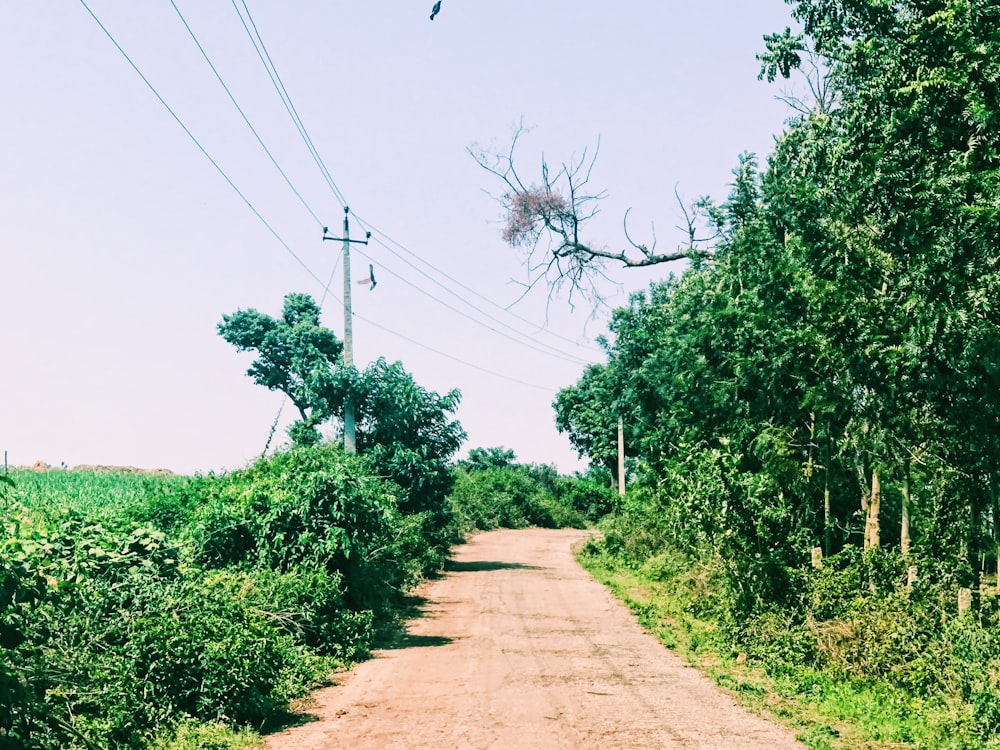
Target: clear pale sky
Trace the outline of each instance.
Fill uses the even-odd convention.
[[[438,19],[429,22],[430,0],[289,0],[280,3],[246,0],[261,36],[320,155],[353,212],[402,245],[354,247],[353,276],[365,276],[370,258],[379,282],[374,292],[355,285],[355,358],[360,366],[380,356],[402,361],[424,387],[464,393],[458,417],[469,434],[468,447],[504,445],[525,461],[554,463],[564,472],[582,467],[564,436],[556,433],[551,403],[558,389],[577,381],[585,361],[602,360],[592,341],[605,330],[606,316],[535,293],[506,313],[525,274],[522,258],[499,239],[499,207],[483,190],[497,187],[465,152],[474,143],[506,145],[519,119],[534,129],[523,139],[522,169],[533,177],[542,153],[555,164],[602,143],[592,184],[609,192],[587,238],[597,245],[621,245],[623,213],[631,207],[631,229],[641,236],[653,222],[662,247],[680,243],[673,190],[724,199],[738,155],[746,149],[765,156],[790,112],[757,77],[761,36],[791,23],[782,0],[535,1],[444,0]],[[282,400],[244,376],[250,361],[215,333],[222,314],[249,307],[276,315],[292,290],[323,298],[323,286],[293,258],[191,141],[78,1],[6,3],[0,61],[6,73],[0,126],[0,327],[0,445],[13,463],[118,464],[190,472],[241,468],[262,451]],[[340,244],[321,241],[321,223],[338,235],[344,213],[295,129],[252,46],[231,0],[174,0],[261,138],[320,222],[311,216],[262,150],[203,58],[168,0],[88,0],[88,5],[231,180],[315,276],[325,281],[333,271]],[[613,270],[612,303],[682,265],[645,272]],[[343,335],[340,267],[324,306],[323,323]],[[533,342],[468,307],[428,276]],[[277,441],[294,414],[285,408]],[[496,308],[437,271],[497,303]]]

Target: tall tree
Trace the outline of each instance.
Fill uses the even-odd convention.
[[[338,402],[336,370],[342,363],[343,345],[331,330],[319,325],[320,308],[309,295],[294,293],[285,296],[281,317],[275,318],[251,308],[226,315],[218,326],[218,333],[240,351],[256,352],[257,356],[246,373],[257,383],[269,389],[284,392],[298,410],[301,422],[296,433],[299,437],[316,434],[314,427],[332,417]]]

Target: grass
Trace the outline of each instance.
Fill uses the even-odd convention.
[[[150,497],[172,487],[178,487],[186,481],[187,477],[165,474],[145,474],[127,471],[103,470],[69,470],[55,469],[43,471],[21,469],[10,471],[9,475],[15,485],[10,497],[35,512],[56,512],[74,510],[90,515],[113,514],[146,500]]]
[[[263,750],[265,744],[258,733],[248,730],[237,731],[220,724],[203,724],[191,721],[182,723],[174,730],[155,739],[150,750]]]
[[[713,614],[717,609],[709,571],[687,569],[666,557],[653,558],[636,571],[591,545],[583,547],[577,555],[581,564],[635,613],[640,623],[670,649],[687,659],[748,708],[794,729],[800,741],[813,750],[1000,750],[1000,737],[983,739],[975,735],[972,707],[964,702],[919,698],[883,680],[844,680],[814,669],[778,662],[762,663],[731,651]]]

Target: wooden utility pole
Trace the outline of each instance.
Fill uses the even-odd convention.
[[[618,421],[618,492],[619,496],[624,497],[625,493],[625,461],[624,440],[623,419],[620,417]]]
[[[327,236],[327,226],[323,230],[323,240],[343,241],[343,269],[344,309],[343,359],[345,367],[354,368],[353,347],[353,318],[351,288],[350,246],[352,242],[367,245],[371,234],[367,232],[365,240],[351,240],[349,232],[349,208],[344,206],[343,237],[339,238]],[[345,398],[344,409],[344,447],[347,454],[356,454],[356,434],[355,405],[352,396],[349,392]]]

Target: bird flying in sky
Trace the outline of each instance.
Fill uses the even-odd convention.
[[[434,5],[431,12],[430,19],[432,22],[436,16],[440,11],[441,6],[441,2],[442,1],[438,0]]]

